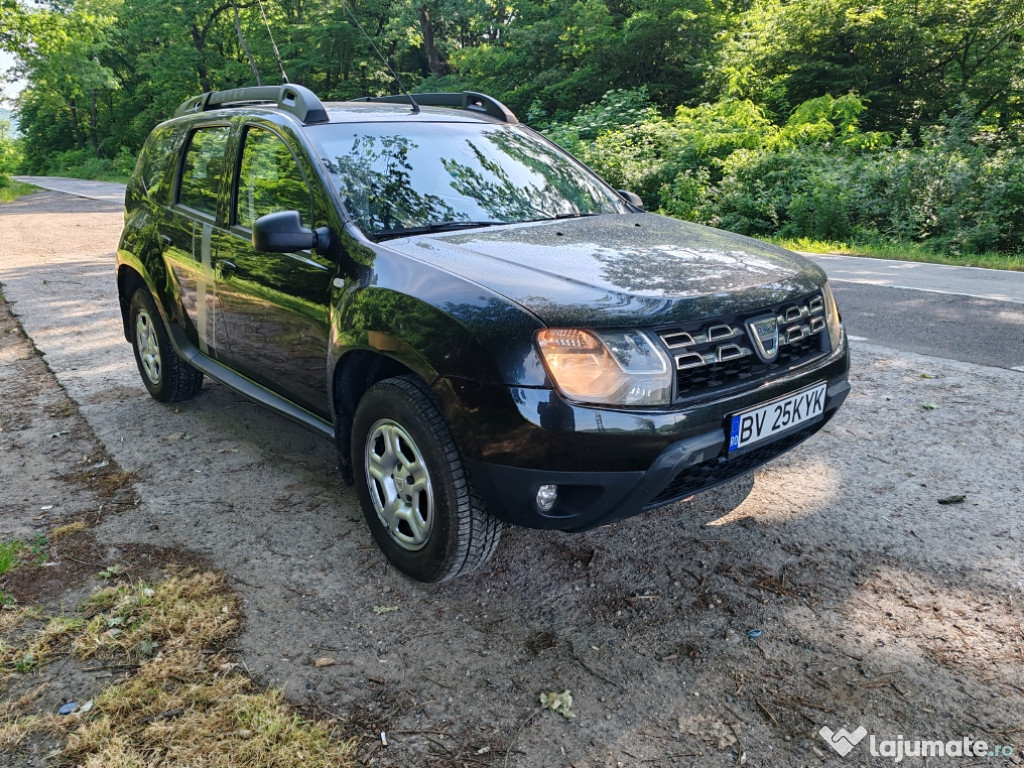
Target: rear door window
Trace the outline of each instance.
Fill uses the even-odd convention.
[[[217,217],[217,203],[224,181],[226,161],[226,150],[230,133],[230,126],[216,126],[197,129],[190,137],[183,164],[178,199],[179,203],[211,217]]]

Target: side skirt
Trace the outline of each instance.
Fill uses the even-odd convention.
[[[334,425],[330,423],[231,370],[225,366],[203,355],[185,336],[180,327],[171,324],[170,333],[172,342],[178,355],[196,369],[253,401],[312,430],[333,441],[335,437]]]

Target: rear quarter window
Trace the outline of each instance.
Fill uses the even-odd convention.
[[[162,203],[166,202],[167,192],[173,179],[174,161],[177,155],[177,147],[179,139],[179,133],[173,130],[156,128],[146,141],[140,154],[134,174],[135,179],[140,186],[145,195],[156,202]]]

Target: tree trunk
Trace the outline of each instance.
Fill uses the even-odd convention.
[[[93,147],[94,154],[97,159],[100,158],[100,154],[97,127],[97,96],[96,91],[91,91],[90,119],[89,124],[91,142]]]
[[[427,56],[429,69],[433,74],[440,75],[450,74],[454,72],[453,68],[441,58],[436,46],[433,27],[428,8],[425,3],[420,9],[420,24]]]
[[[205,35],[202,34],[194,25],[190,30],[194,48],[198,56],[196,64],[196,68],[202,92],[209,92],[213,90],[209,78],[208,70],[206,66],[204,53],[205,43]]]
[[[397,41],[392,40],[389,44],[385,57],[388,68],[392,71],[394,70],[394,62],[391,60],[397,48]],[[399,95],[399,87],[396,77],[391,79],[390,87],[391,95]]]
[[[80,127],[79,120],[78,110],[76,102],[74,98],[69,98],[68,102],[71,114],[76,144],[76,148],[85,148],[85,140]]]

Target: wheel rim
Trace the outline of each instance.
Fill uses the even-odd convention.
[[[365,449],[365,465],[370,498],[378,517],[393,541],[406,550],[415,551],[423,548],[429,540],[434,522],[434,498],[430,475],[415,441],[403,427],[393,420],[384,419],[376,422],[369,431]]]
[[[146,309],[139,309],[136,318],[136,345],[142,370],[148,380],[154,385],[158,385],[161,381],[162,365],[158,339],[153,320]]]

